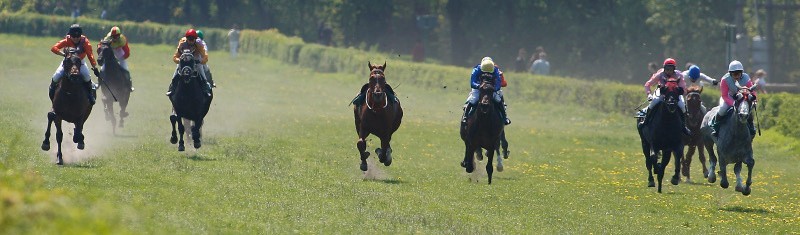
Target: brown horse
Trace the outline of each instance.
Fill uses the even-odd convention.
[[[472,173],[474,170],[474,165],[475,153],[482,148],[486,150],[488,159],[486,166],[486,170],[488,177],[488,183],[491,184],[492,179],[494,154],[500,144],[500,137],[504,130],[504,121],[501,116],[499,108],[503,108],[493,100],[495,91],[493,75],[484,72],[481,76],[481,84],[479,88],[480,93],[476,111],[471,114],[467,117],[467,122],[460,130],[461,137],[464,142],[466,147],[464,160],[461,162],[461,166],[465,168],[467,173]]]
[[[686,177],[686,182],[691,182],[690,173],[690,167],[695,149],[698,149],[699,159],[703,167],[703,176],[707,177],[708,170],[706,166],[706,162],[705,151],[702,149],[705,147],[703,135],[700,129],[703,119],[708,110],[703,106],[701,96],[704,87],[692,86],[687,88],[686,103],[687,113],[686,126],[691,132],[691,136],[684,136],[683,138],[684,142],[688,148],[686,153],[681,161],[682,165],[682,175]],[[708,149],[709,152],[714,150],[712,149]]]
[[[114,133],[116,133],[117,120],[115,115],[114,106],[114,102],[118,102],[120,110],[119,113],[119,127],[124,127],[124,118],[129,115],[126,110],[131,93],[131,83],[128,71],[121,67],[116,58],[113,51],[110,46],[110,41],[101,41],[98,47],[98,63],[102,66],[101,75],[98,79],[102,88],[101,90],[104,96],[102,100],[104,107],[106,120],[111,121]]]
[[[92,106],[89,102],[87,96],[89,95],[83,85],[84,79],[80,72],[80,66],[84,66],[76,53],[74,48],[65,48],[65,57],[62,63],[66,76],[60,79],[55,90],[54,96],[51,99],[53,111],[47,114],[48,122],[45,138],[40,149],[47,151],[51,148],[49,140],[51,128],[51,124],[55,123],[56,131],[56,138],[58,145],[57,159],[56,164],[63,165],[63,157],[61,147],[63,136],[61,125],[61,120],[75,124],[73,142],[77,143],[77,148],[83,150],[85,146],[83,132],[83,127],[91,112]]]
[[[359,138],[357,144],[361,159],[360,169],[363,171],[368,171],[366,160],[369,157],[370,153],[366,151],[366,137],[372,134],[381,139],[381,147],[375,150],[380,162],[388,167],[392,162],[390,141],[393,133],[399,128],[403,115],[403,111],[400,103],[398,99],[390,99],[388,92],[389,90],[384,73],[386,67],[386,63],[375,66],[368,62],[370,73],[369,81],[365,94],[365,105],[359,105],[354,107],[354,113],[356,130]]]

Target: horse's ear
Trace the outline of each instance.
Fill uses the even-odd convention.
[[[370,72],[373,68],[373,66],[369,60],[368,62],[368,65]]]
[[[383,65],[383,67],[382,65],[384,72],[386,69],[386,65],[387,67],[386,62],[386,60]]]

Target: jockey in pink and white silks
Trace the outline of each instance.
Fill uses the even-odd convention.
[[[677,79],[679,87],[686,91],[686,82],[681,72],[675,69],[677,64],[675,60],[671,58],[667,58],[663,64],[663,68],[654,73],[648,81],[644,85],[647,97],[651,102],[645,111],[646,113],[645,118],[642,124],[643,125],[647,124],[652,118],[649,111],[658,104],[662,102],[664,95],[657,92],[654,95],[651,91],[651,86],[658,84],[659,85],[664,86],[669,78]],[[678,105],[681,111],[680,120],[684,127],[683,133],[690,136],[690,131],[685,126],[685,120],[686,110],[684,98],[681,94],[678,103]]]
[[[481,83],[480,79],[480,75],[484,73],[490,73],[494,79],[495,87],[494,100],[503,107],[501,110],[502,114],[505,119],[505,125],[510,124],[510,120],[508,117],[501,88],[502,81],[500,72],[493,61],[490,57],[484,57],[479,64],[474,67],[471,74],[471,82],[470,80],[471,91],[466,101],[464,112],[462,119],[462,125],[466,124],[466,119],[477,104],[480,94],[479,87]]]
[[[733,98],[740,94],[736,83],[738,82],[742,87],[752,88],[753,84],[748,74],[743,72],[743,66],[741,62],[734,60],[729,65],[728,73],[723,76],[720,80],[720,90],[721,96],[719,102],[719,110],[711,123],[713,137],[717,137],[719,130],[719,121],[726,116],[729,109],[734,106],[735,102]],[[755,136],[756,130],[752,118],[747,120],[751,136]],[[755,101],[757,95],[755,90],[751,90],[751,97],[746,97]]]

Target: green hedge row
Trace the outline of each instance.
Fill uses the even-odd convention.
[[[322,72],[331,72],[352,74],[358,79],[367,80],[367,60],[376,63],[387,62],[387,76],[390,82],[398,88],[398,93],[403,97],[401,84],[408,83],[418,86],[426,86],[437,92],[452,92],[461,93],[466,97],[468,93],[468,80],[471,69],[460,67],[410,62],[395,55],[367,52],[350,48],[334,48],[304,42],[299,38],[286,36],[275,30],[254,31],[243,30],[240,44],[240,52],[257,54]],[[611,81],[592,81],[544,76],[535,76],[525,73],[507,73],[506,77],[509,81],[509,87],[504,89],[509,102],[512,106],[515,101],[557,102],[578,104],[585,107],[607,112],[613,112],[633,115],[636,107],[644,101],[645,96],[642,86],[627,85]],[[152,23],[118,22],[84,18],[78,18],[77,22],[83,26],[85,33],[95,40],[106,33],[111,26],[119,25],[125,34],[132,35],[130,40],[135,43],[160,44],[174,44],[189,26],[167,25]],[[797,129],[800,111],[800,97],[792,94],[772,94],[761,98],[762,111],[759,117],[763,128],[776,128],[785,135],[800,138],[800,130]],[[74,20],[68,17],[60,17],[45,15],[0,13],[0,27],[4,32],[38,36],[62,36]],[[204,29],[206,40],[214,43],[210,44],[212,50],[227,49],[227,29]],[[706,89],[703,94],[703,99],[709,108],[717,105],[719,94],[718,89]]]

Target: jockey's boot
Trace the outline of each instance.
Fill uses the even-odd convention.
[[[130,75],[130,72],[126,70],[123,70],[125,74],[125,78],[126,77],[128,82],[130,86],[130,91],[133,92],[135,90],[132,83],[132,79]]]
[[[682,129],[683,134],[687,136],[691,136],[691,132],[686,126],[686,115],[684,112],[680,112],[679,116],[680,118],[680,122]]]
[[[474,105],[473,105],[468,102],[466,103],[464,107],[464,112],[462,116],[461,123],[462,127],[463,126],[467,123],[467,119],[471,114],[474,109]]]
[[[710,126],[712,130],[711,135],[714,137],[718,137],[719,127],[719,122],[721,121],[722,117],[721,117],[718,112],[714,117],[715,118],[712,118]]]
[[[365,101],[365,97],[364,93],[358,93],[353,99],[351,102],[351,104],[355,105],[356,107],[360,107]]]
[[[49,87],[49,92],[48,92],[50,100],[52,101],[54,97],[55,91],[57,84],[57,82],[52,82],[51,80],[51,83]]]
[[[507,111],[507,105],[503,102],[502,104],[503,108],[501,110],[503,117],[505,117],[505,119],[504,124],[507,125],[511,124],[511,122],[508,116]]]
[[[211,91],[212,87],[211,89],[211,84],[210,84],[207,82],[205,82],[205,86],[202,86],[203,90],[204,91],[206,95],[210,97],[212,95]]]
[[[93,105],[95,104],[95,99],[93,89],[94,89],[93,85],[91,81],[87,81],[89,82],[84,82],[83,85],[86,90],[88,98],[90,104]]]
[[[173,93],[176,80],[177,80],[177,75],[173,77],[170,84],[167,93],[166,91],[166,96],[170,96]]]
[[[210,84],[212,88],[216,88],[217,87],[215,81],[214,83],[212,72],[211,74],[210,70],[206,70],[207,78],[208,76],[208,81]]]

